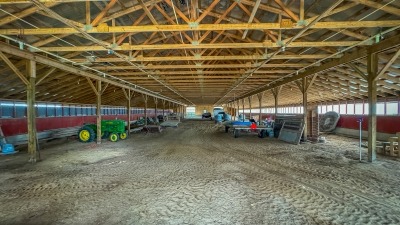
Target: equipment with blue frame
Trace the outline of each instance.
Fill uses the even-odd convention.
[[[230,128],[233,128],[233,133],[235,138],[238,138],[240,133],[242,132],[253,133],[257,133],[259,138],[272,137],[274,136],[273,127],[273,121],[269,126],[267,125],[262,125],[257,127],[254,122],[246,121],[230,121],[224,123],[225,127],[225,132],[228,133]],[[253,126],[252,128],[252,124],[254,124]]]
[[[223,118],[223,114],[216,114],[214,117],[215,122],[218,123],[222,122]]]
[[[6,142],[5,138],[1,129],[1,126],[0,129],[0,143],[1,155],[7,155],[17,153],[17,151],[15,151],[15,149],[13,145],[11,144],[6,143]]]

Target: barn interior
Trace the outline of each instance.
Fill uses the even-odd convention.
[[[0,224],[399,224],[400,178],[398,173],[400,166],[400,1],[396,0],[163,0],[0,0],[0,196]],[[332,129],[325,130],[324,125],[333,125]],[[218,115],[217,109],[222,108],[224,114]]]

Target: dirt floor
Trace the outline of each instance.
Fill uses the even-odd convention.
[[[16,155],[0,157],[0,224],[400,224],[400,160],[394,158],[379,156],[376,163],[358,163],[358,140],[328,135],[326,143],[293,145],[284,143],[272,138],[261,139],[251,133],[234,139],[231,133],[225,133],[223,127],[217,127],[210,121],[185,121],[176,128],[169,128],[160,133],[139,133],[131,135],[127,140],[114,143],[107,141],[100,145],[80,143],[76,140],[61,140],[48,143],[41,153],[42,161],[35,164],[27,164],[28,156],[24,151]],[[363,157],[367,158],[364,148]]]

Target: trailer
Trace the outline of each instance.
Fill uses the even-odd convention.
[[[237,138],[241,135],[239,134],[244,132],[249,133],[257,133],[258,137],[260,138],[264,138],[268,136],[271,137],[273,137],[273,127],[262,126],[254,127],[238,125],[234,125],[232,126],[233,130],[233,134],[234,138]]]

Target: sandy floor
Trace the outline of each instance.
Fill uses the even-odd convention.
[[[49,145],[41,152],[44,160],[34,165],[26,163],[28,157],[25,153],[0,158],[0,224],[400,224],[400,160],[379,156],[377,162],[372,164],[358,162],[357,140],[328,135],[326,144],[303,144],[296,146],[280,142],[274,139],[261,139],[254,135],[243,135],[236,139],[209,121],[186,121],[177,128],[169,128],[160,134],[134,134],[127,140],[114,143],[106,141],[101,145],[79,143],[77,140]]]

